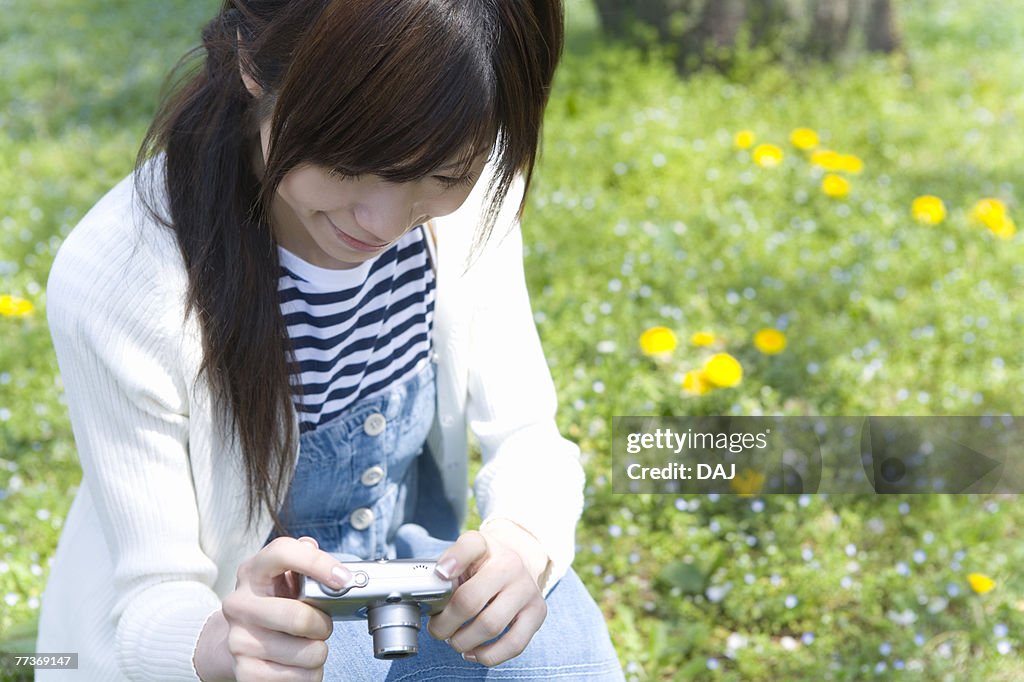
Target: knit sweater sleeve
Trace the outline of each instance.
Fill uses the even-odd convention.
[[[575,555],[575,528],[582,512],[584,477],[578,445],[560,435],[555,421],[556,393],[533,317],[525,279],[520,224],[513,216],[523,190],[521,178],[505,203],[495,231],[475,267],[487,280],[478,287],[479,301],[471,324],[468,418],[471,429],[481,445],[482,465],[473,487],[482,519],[509,518],[535,536],[546,550],[552,563],[544,591],[545,595],[567,571]]]
[[[67,238],[54,262],[47,285],[47,316],[60,369],[83,476],[95,502],[106,544],[111,560],[116,599],[110,614],[117,640],[109,643],[125,676],[133,680],[198,680],[192,661],[194,647],[207,617],[221,605],[212,587],[218,568],[200,547],[198,514],[189,461],[189,383],[183,375],[180,348],[182,300],[162,276],[168,269],[145,247],[136,249],[135,239],[112,239],[104,234],[124,230],[96,223],[117,218],[95,211]]]

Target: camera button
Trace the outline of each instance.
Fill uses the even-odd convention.
[[[364,430],[367,435],[372,436],[376,436],[382,433],[385,429],[387,422],[385,416],[379,413],[373,413],[368,416],[364,423]]]
[[[370,526],[374,520],[374,514],[372,510],[363,506],[353,511],[350,516],[350,522],[353,527],[358,530],[364,530]]]
[[[355,586],[360,587],[365,587],[368,583],[369,578],[367,574],[362,571],[357,571],[353,576],[353,581]]]
[[[366,469],[361,475],[360,480],[363,485],[368,487],[378,484],[384,477],[384,468],[378,465],[374,465]]]

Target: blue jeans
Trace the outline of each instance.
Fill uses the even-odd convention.
[[[435,412],[434,369],[429,361],[412,378],[354,403],[340,417],[302,434],[296,472],[281,512],[291,537],[314,536],[323,550],[339,554],[345,560],[388,558],[436,559],[458,535],[456,516],[440,492],[440,478],[424,443]],[[445,642],[432,639],[423,620],[419,634],[419,655],[390,661],[374,659],[366,621],[335,621],[333,633],[328,640],[329,656],[324,668],[324,679],[351,682],[378,680],[482,680],[499,679],[624,680],[622,671],[600,610],[571,568],[547,596],[548,616],[521,655],[492,668],[466,661]]]

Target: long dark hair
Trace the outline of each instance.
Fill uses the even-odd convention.
[[[279,265],[269,218],[271,202],[283,177],[297,165],[308,163],[355,175],[369,172],[397,182],[425,177],[461,149],[492,150],[495,173],[487,188],[489,201],[473,250],[490,234],[496,213],[516,174],[522,174],[528,188],[538,148],[542,118],[563,41],[562,0],[225,0],[218,14],[202,29],[202,45],[190,50],[170,72],[161,105],[139,148],[135,172],[159,167],[146,162],[164,151],[163,182],[139,184],[167,197],[169,220],[156,209],[161,200],[143,199],[151,216],[174,232],[187,272],[186,316],[196,312],[202,336],[204,372],[224,427],[240,440],[249,491],[247,529],[260,505],[267,507],[279,533],[284,474],[294,465],[295,438],[290,428],[293,360],[277,296]],[[262,177],[257,177],[250,158],[259,143],[259,124],[272,116],[270,150]],[[258,99],[250,95],[239,75],[240,61],[263,92]]]

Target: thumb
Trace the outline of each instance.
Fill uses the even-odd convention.
[[[485,536],[477,531],[466,531],[438,558],[435,568],[435,573],[444,579],[455,580],[480,559],[487,555],[489,548]]]

